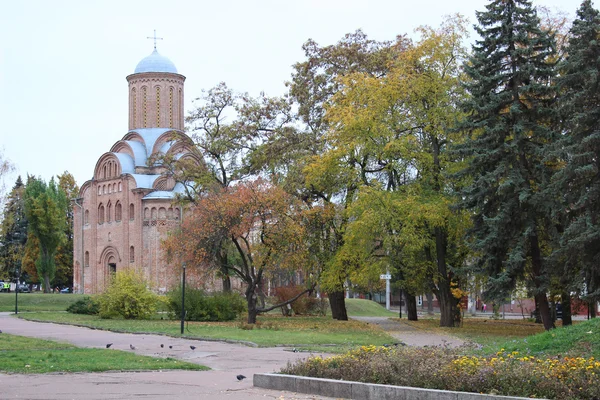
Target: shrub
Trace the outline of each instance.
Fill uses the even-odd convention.
[[[185,319],[191,321],[230,321],[236,319],[239,315],[245,311],[245,303],[243,298],[235,293],[216,293],[208,295],[200,289],[186,288],[185,295],[185,310],[186,314]],[[181,287],[178,288],[168,293],[168,308],[170,316],[173,320],[181,317]]]
[[[324,299],[318,299],[307,294],[305,294],[290,304],[291,307],[282,307],[282,311],[283,315],[289,315],[290,308],[293,313],[297,315],[317,314],[321,315],[325,315],[326,311],[327,303]],[[275,289],[275,294],[278,303],[284,302],[296,296],[306,289],[301,286],[283,286]]]
[[[95,315],[99,313],[99,305],[97,301],[89,296],[86,296],[81,299],[70,305],[66,310],[67,312],[77,314]]]
[[[98,296],[99,312],[101,318],[111,318],[120,316],[126,319],[142,319],[147,318],[156,312],[158,296],[149,290],[144,279],[133,271],[127,270],[123,271],[118,271],[112,278],[111,282],[105,292]]]
[[[421,348],[364,346],[346,354],[328,358],[312,357],[289,364],[281,373],[323,378],[435,389],[481,393],[490,393],[509,396],[530,397],[566,400],[588,400],[600,398],[600,388],[597,384],[597,377],[600,373],[600,363],[592,357],[559,357],[539,358],[529,355],[523,355],[518,352],[507,352],[503,349],[494,355],[486,357],[468,356],[460,356],[450,349],[442,348]]]

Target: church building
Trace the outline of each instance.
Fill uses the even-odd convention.
[[[122,269],[133,269],[140,273],[155,290],[163,292],[179,283],[181,269],[176,265],[168,265],[161,251],[160,243],[169,230],[179,225],[182,218],[182,209],[173,203],[177,193],[183,192],[184,187],[169,175],[167,169],[154,159],[163,155],[171,156],[175,159],[191,156],[186,150],[192,142],[184,132],[184,86],[185,76],[181,75],[171,61],[157,52],[155,43],[153,52],[139,62],[133,73],[126,78],[129,86],[129,131],[97,160],[92,179],[83,184],[74,205],[74,292],[89,294],[103,292],[108,283],[111,274]]]

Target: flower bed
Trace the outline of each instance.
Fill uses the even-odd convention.
[[[592,358],[572,358],[568,357],[542,358],[501,350],[493,356],[483,357],[457,355],[454,350],[442,348],[396,348],[369,346],[364,346],[346,354],[327,358],[313,357],[289,365],[280,372],[285,374],[392,385],[526,397],[534,397],[552,399],[580,399],[591,400],[600,398],[600,386],[597,381],[600,370],[600,362]]]

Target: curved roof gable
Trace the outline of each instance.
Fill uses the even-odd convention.
[[[153,154],[154,147],[157,140],[160,136],[167,132],[173,131],[173,129],[161,128],[145,128],[141,129],[138,129],[131,131],[124,136],[123,140],[132,140],[136,141],[143,142],[146,150],[146,155],[149,156]]]
[[[152,189],[155,181],[157,179],[161,176],[160,175],[156,175],[134,174],[129,174],[134,178],[136,185],[137,188],[148,189]]]
[[[97,179],[104,179],[117,176],[124,173],[131,173],[135,172],[134,162],[132,157],[128,154],[123,153],[107,152],[102,155],[97,162],[94,171],[94,177]],[[109,176],[104,169],[106,165],[113,165],[109,171]],[[117,164],[117,168],[113,168],[114,166],[113,162]]]
[[[150,193],[143,197],[143,200],[154,199],[171,199],[175,198],[177,194],[181,194],[185,193],[185,189],[183,183],[177,183],[174,188],[170,191],[158,190]]]

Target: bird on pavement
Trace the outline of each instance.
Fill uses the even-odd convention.
[[[113,343],[110,343],[106,344],[106,347],[107,349],[111,347]]]
[[[240,381],[241,381],[246,378],[244,375],[239,374],[239,375],[236,376],[237,380]]]
[[[172,349],[174,347],[171,345],[169,345],[169,349]]]
[[[130,348],[131,350],[135,350],[136,348],[134,345],[130,344]]]
[[[196,348],[196,346],[190,345],[191,350],[195,350]]]
[[[160,344],[160,347],[163,348],[164,348],[164,344]]]

